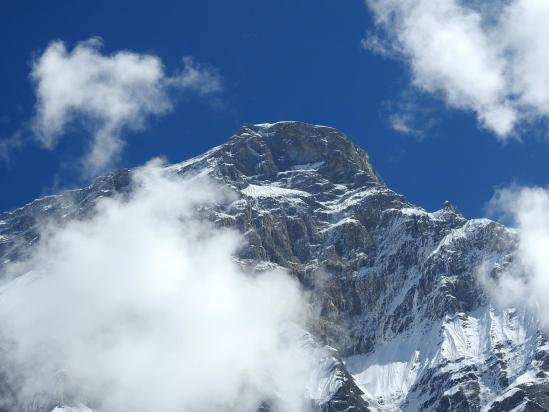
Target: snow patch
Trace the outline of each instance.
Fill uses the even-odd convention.
[[[94,412],[89,408],[84,405],[78,405],[74,407],[66,406],[58,406],[54,408],[51,412]]]
[[[282,188],[277,186],[269,185],[259,185],[249,184],[246,188],[241,190],[241,193],[246,196],[254,198],[271,197],[306,197],[310,196],[310,193],[303,191],[292,189]]]
[[[390,190],[386,188],[378,187],[373,187],[366,189],[360,189],[351,191],[340,197],[332,201],[320,202],[329,212],[334,213],[341,212],[345,210],[354,205],[361,203],[367,197],[376,195],[381,193],[390,192]]]
[[[334,223],[329,225],[326,229],[322,229],[321,232],[324,232],[332,230],[334,228],[345,225],[350,224],[360,224],[360,223],[357,219],[349,217],[346,217]]]
[[[320,161],[318,162],[304,164],[296,165],[295,164],[292,168],[293,171],[312,171],[317,170],[325,164],[325,162],[324,161]]]
[[[165,169],[169,171],[173,171],[177,172],[177,173],[181,171],[185,168],[189,166],[199,162],[209,157],[221,149],[224,146],[220,145],[222,146],[217,146],[209,150],[205,153],[201,155],[195,157],[182,162],[177,163],[166,167]],[[207,174],[202,171],[201,174]]]
[[[349,371],[357,382],[360,388],[371,394],[380,405],[381,411],[399,411],[401,404],[405,399],[410,389],[415,382],[419,372],[428,364],[428,360],[436,350],[436,328],[428,329],[427,334],[419,332],[424,328],[418,327],[410,334],[402,334],[387,342],[380,344],[372,353],[365,355],[356,355],[346,358],[346,363]],[[423,348],[423,352],[419,352],[419,348]]]
[[[324,355],[320,357],[318,367],[313,376],[309,394],[310,398],[320,403],[325,403],[331,399],[343,385],[344,377],[341,372],[334,372],[339,363],[336,358],[329,353],[326,349]]]
[[[400,208],[400,212],[405,215],[410,216],[429,216],[431,215],[424,210],[419,208],[411,207]]]
[[[466,222],[462,227],[452,230],[441,240],[437,246],[431,253],[429,257],[431,257],[435,255],[445,248],[450,249],[457,240],[461,239],[465,239],[471,234],[477,230],[487,226],[493,222],[488,219],[473,219]]]

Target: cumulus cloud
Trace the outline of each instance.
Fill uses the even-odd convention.
[[[475,112],[480,125],[503,139],[515,136],[517,129],[523,124],[546,118],[549,114],[549,67],[546,63],[549,58],[549,50],[546,46],[546,40],[549,36],[549,3],[543,0],[517,0],[480,3],[457,0],[366,0],[368,7],[372,10],[376,29],[368,35],[364,42],[364,46],[375,52],[399,58],[408,63],[411,70],[412,82],[418,90],[441,96],[449,107]]]
[[[167,75],[163,64],[157,56],[126,51],[120,51],[110,55],[101,54],[101,41],[95,38],[78,44],[70,52],[62,41],[53,41],[33,64],[31,76],[34,83],[37,100],[33,129],[40,142],[47,148],[53,148],[70,127],[78,123],[92,139],[89,152],[84,159],[85,172],[93,175],[111,165],[120,153],[125,143],[123,132],[141,130],[149,117],[162,115],[170,111],[173,105],[173,93],[175,89],[206,95],[221,91],[221,80],[216,70],[198,63],[192,58],[188,57],[183,60],[184,68],[174,76]]]
[[[501,304],[527,308],[534,312],[545,329],[549,331],[549,189],[534,187],[513,187],[499,190],[489,204],[491,212],[514,225],[517,229],[518,241],[515,259],[498,273],[487,273],[486,268],[482,268],[480,272],[482,283],[485,287],[488,294]]]
[[[241,236],[233,231],[217,229],[201,218],[202,207],[234,200],[204,179],[183,180],[168,176],[158,164],[150,164],[135,174],[132,194],[100,200],[92,218],[68,222],[65,226],[44,225],[39,243],[25,262],[6,266],[2,276],[13,278],[0,289],[0,336],[2,364],[0,370],[21,402],[63,402],[76,407],[81,403],[96,411],[256,411],[260,401],[270,401],[276,410],[304,411],[312,359],[302,342],[299,326],[303,322],[306,308],[297,282],[285,273],[274,271],[254,275],[244,272],[232,257],[242,242]],[[3,399],[9,410],[11,400]]]

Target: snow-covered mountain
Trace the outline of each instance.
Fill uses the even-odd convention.
[[[512,262],[517,239],[516,232],[488,219],[466,219],[447,201],[439,211],[429,212],[412,204],[386,186],[371,165],[368,154],[335,129],[296,122],[283,122],[243,126],[228,142],[188,161],[168,166],[170,172],[185,176],[208,175],[237,194],[236,201],[207,210],[207,216],[219,226],[235,228],[244,234],[247,242],[236,257],[243,266],[256,268],[279,266],[287,269],[310,293],[319,313],[309,326],[311,339],[324,355],[316,373],[319,377],[315,408],[321,411],[413,411],[424,410],[451,411],[496,411],[549,410],[549,343],[534,317],[522,309],[496,307],[489,301],[478,282],[477,271],[481,266],[494,276]],[[23,258],[28,245],[38,241],[37,221],[45,219],[69,219],[86,216],[99,198],[130,190],[131,170],[123,169],[102,177],[86,188],[40,199],[14,211],[0,214],[0,264]],[[75,406],[55,410],[76,411],[88,409]]]

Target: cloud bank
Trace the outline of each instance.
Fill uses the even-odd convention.
[[[63,226],[45,225],[40,242],[26,263],[8,265],[3,276],[26,273],[3,285],[0,291],[0,317],[1,369],[20,401],[37,400],[76,406],[81,402],[95,411],[255,411],[261,401],[271,401],[277,411],[306,411],[304,398],[311,368],[311,358],[295,328],[304,320],[305,306],[297,282],[284,273],[276,271],[254,275],[244,273],[232,257],[242,242],[241,236],[232,231],[217,229],[200,218],[197,212],[206,205],[233,201],[231,197],[206,180],[183,180],[167,176],[156,163],[140,169],[135,175],[133,194],[100,200],[92,219],[70,222]],[[8,408],[13,400],[3,399]]]
[[[96,38],[78,44],[70,52],[62,41],[53,41],[34,62],[31,74],[37,98],[33,129],[40,142],[47,148],[54,148],[61,137],[68,132],[70,127],[76,124],[84,129],[91,138],[90,149],[84,160],[84,169],[88,175],[94,175],[110,166],[120,153],[125,143],[124,131],[135,131],[143,128],[148,118],[165,114],[173,108],[173,90],[196,93],[203,96],[219,92],[221,88],[220,75],[213,69],[198,63],[192,58],[188,57],[183,60],[184,68],[175,76],[168,76],[160,59],[153,55],[122,51],[107,55],[101,53],[101,41]]]
[[[515,259],[509,266],[495,276],[491,276],[482,269],[480,273],[482,282],[488,294],[501,304],[507,306],[525,307],[535,313],[544,329],[549,331],[549,189],[520,187],[499,190],[490,203],[491,212],[504,219],[511,221],[518,231],[518,242]]]
[[[545,120],[549,115],[549,49],[546,42],[549,37],[549,2],[542,0],[522,0],[479,2],[456,0],[365,0],[373,14],[376,28],[363,40],[366,47],[385,56],[396,57],[406,62],[410,69],[413,84],[417,89],[441,97],[449,107],[474,112],[480,126],[491,131],[499,138],[504,140],[517,135],[517,130],[523,125],[539,120]]]

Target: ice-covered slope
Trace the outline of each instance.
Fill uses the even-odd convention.
[[[519,309],[494,307],[487,299],[477,281],[476,270],[482,263],[495,274],[511,262],[517,234],[498,223],[483,219],[467,220],[448,202],[438,211],[430,213],[409,203],[405,198],[386,187],[371,165],[366,153],[335,129],[296,122],[243,126],[228,142],[198,157],[169,167],[172,172],[182,175],[208,175],[233,190],[238,196],[233,203],[208,212],[209,218],[220,225],[236,228],[246,235],[247,245],[241,249],[238,258],[243,265],[260,268],[268,263],[286,267],[312,294],[320,315],[309,327],[316,342],[326,345],[324,361],[313,374],[319,375],[316,408],[325,411],[364,410],[437,410],[472,411],[543,410],[549,408],[549,387],[546,373],[549,368],[549,346],[535,319]],[[18,210],[0,215],[0,262],[17,259],[24,253],[24,245],[37,241],[35,221],[42,218],[63,219],[87,215],[98,197],[129,189],[131,170],[119,170],[99,179],[88,188],[38,200]]]

